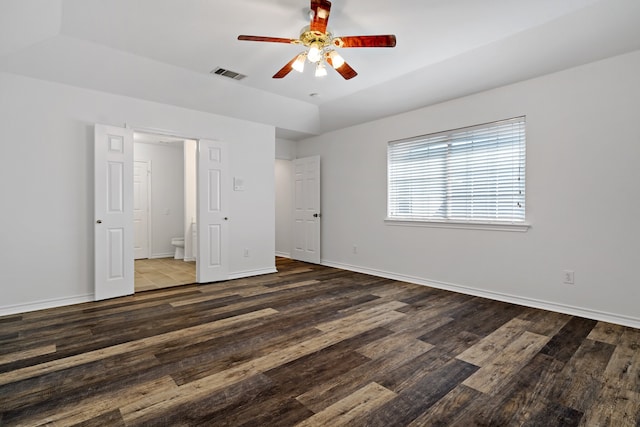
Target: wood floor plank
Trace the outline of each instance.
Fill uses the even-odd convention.
[[[238,382],[244,377],[259,374],[275,367],[322,349],[363,332],[388,323],[405,315],[393,311],[393,304],[385,309],[381,307],[373,317],[366,318],[358,314],[324,325],[325,334],[290,346],[223,371],[184,385],[176,392],[152,394],[151,398],[121,407],[121,412],[126,423],[134,423],[149,416],[153,416],[156,411],[164,412],[171,411],[173,407],[186,403],[193,399],[199,399],[214,391],[220,390]],[[153,400],[162,402],[155,404]]]
[[[121,416],[118,410],[115,409],[101,415],[79,423],[73,424],[76,427],[102,427],[107,425],[113,427],[125,426],[124,421]]]
[[[582,342],[589,334],[598,321],[578,317],[574,317],[546,344],[542,352],[555,358],[563,362],[567,362],[571,358]]]
[[[5,349],[11,348],[13,352],[15,349],[6,345],[7,344],[15,343],[19,341],[20,334],[17,332],[13,332],[9,333],[0,333],[0,345],[5,345]],[[0,349],[0,353],[8,351],[9,350],[3,350],[1,346]]]
[[[539,335],[554,336],[573,318],[566,314],[550,312],[543,310],[528,308],[516,317],[530,322],[528,331]]]
[[[550,338],[548,337],[528,332],[525,332],[514,340],[498,355],[492,359],[464,382],[465,385],[486,394],[494,394],[499,393],[503,384],[512,378],[520,369],[524,365],[543,348]]]
[[[586,339],[568,362],[556,381],[553,399],[563,405],[584,412],[593,404],[603,384],[603,373],[611,358],[615,346],[603,342]]]
[[[173,307],[181,307],[199,303],[204,302],[208,302],[217,299],[231,296],[240,297],[240,294],[235,290],[228,290],[230,291],[213,294],[205,294],[201,293],[197,294],[190,298],[186,299],[182,299],[169,303]]]
[[[515,318],[500,327],[490,334],[456,357],[458,359],[475,365],[481,367],[501,353],[509,346],[512,341],[522,335],[530,325],[530,322]]]
[[[223,389],[221,393],[204,394],[198,398],[191,399],[187,404],[172,407],[172,411],[164,411],[147,420],[139,420],[133,423],[129,422],[125,425],[158,426],[217,426],[242,425],[246,419],[243,415],[244,409],[252,408],[261,395],[274,387],[272,381],[264,375],[259,374],[247,377]],[[292,417],[296,420],[307,418],[313,414],[303,408],[296,408],[290,405],[284,404],[281,414],[273,414],[283,420]],[[255,417],[256,423],[251,425],[271,425],[258,423]],[[296,415],[296,409],[302,409]]]
[[[344,307],[347,302],[340,300],[335,301],[330,300],[315,305],[311,308],[290,310],[289,314],[261,320],[260,328],[249,328],[238,330],[233,334],[200,341],[176,348],[171,348],[155,353],[158,358],[164,362],[179,361],[182,368],[178,373],[173,374],[174,379],[180,384],[199,379],[219,370],[223,367],[237,364],[243,361],[270,353],[286,344],[309,338],[322,333],[318,329],[305,323],[305,319],[312,318],[316,322],[321,322],[328,318],[338,317],[334,311]],[[358,306],[359,302],[370,300],[367,296],[351,299],[350,304]]]
[[[478,368],[470,364],[455,359],[451,360],[439,368],[415,381],[412,386],[401,391],[396,398],[391,400],[352,423],[353,426],[377,426],[406,425],[412,422],[475,372]]]
[[[594,341],[598,341],[606,343],[613,345],[617,345],[620,339],[626,328],[620,325],[617,325],[606,322],[598,322],[586,338]]]
[[[324,332],[329,332],[343,328],[347,324],[351,324],[361,322],[378,322],[381,316],[388,323],[401,318],[405,317],[405,315],[393,310],[404,306],[405,304],[397,301],[384,304],[358,312],[350,316],[319,324],[315,327]]]
[[[619,339],[619,343],[614,350],[601,378],[603,386],[598,397],[586,411],[585,418],[586,425],[634,425],[633,422],[640,423],[640,368],[640,330],[625,328]]]
[[[15,361],[20,360],[28,359],[34,357],[54,353],[56,350],[56,344],[50,344],[44,346],[33,348],[11,353],[0,355],[0,365]]]
[[[118,353],[124,353],[133,350],[142,346],[151,346],[165,343],[172,339],[179,338],[193,334],[207,333],[226,328],[236,323],[250,321],[265,316],[271,315],[278,312],[272,309],[266,309],[257,312],[221,320],[207,324],[202,325],[154,336],[150,338],[129,342],[122,344],[69,357],[63,359],[24,368],[2,374],[0,374],[0,385],[6,384],[45,374],[53,371],[60,370],[102,359]]]
[[[0,326],[5,327],[8,325],[13,323],[22,321],[24,317],[23,315],[8,315],[6,316],[0,317]]]
[[[284,284],[277,286],[265,286],[265,289],[254,289],[250,291],[246,290],[240,291],[240,296],[250,296],[264,294],[281,291],[289,289],[293,289],[306,286],[314,285],[320,283],[318,280],[313,279],[311,280],[306,280],[292,283]]]
[[[430,350],[433,347],[416,339],[404,345],[396,347],[383,357],[374,358],[370,361],[322,383],[310,385],[307,391],[297,396],[297,400],[315,412],[319,412],[362,387],[370,380],[376,381],[382,378],[389,372],[393,372],[400,367],[417,358]]]
[[[306,267],[298,267],[300,268],[295,268],[290,270],[282,271],[278,271],[280,272],[276,273],[277,277],[286,277],[292,275],[296,275],[302,273],[312,272],[314,270],[313,269]]]
[[[172,378],[180,385],[199,380],[210,375],[215,372],[220,372],[242,363],[248,362],[252,359],[272,353],[276,349],[288,345],[292,342],[304,341],[320,335],[320,332],[312,328],[290,330],[289,332],[281,330],[281,334],[268,337],[263,334],[259,336],[250,335],[245,337],[241,337],[242,341],[238,342],[235,335],[204,341],[191,347],[189,352],[182,353],[177,348],[168,358],[166,354],[159,354],[158,358],[165,363],[172,359],[180,365],[180,369],[172,374]],[[201,347],[211,347],[216,350],[202,351]],[[229,338],[232,342],[228,344],[225,338]]]
[[[535,415],[522,424],[528,427],[547,425],[574,427],[578,427],[584,414],[583,413],[572,408],[568,408],[556,402],[552,402],[543,404],[543,409],[537,411]],[[624,424],[620,424],[622,427]]]
[[[396,397],[395,393],[373,382],[323,410],[297,425],[299,427],[304,427],[325,426],[329,425],[337,427],[350,425],[363,416]]]
[[[152,381],[164,375],[161,370],[157,370],[160,364],[151,356],[138,353],[129,353],[64,370],[52,372],[45,375],[6,385],[0,387],[0,392],[4,414],[9,419],[19,418],[26,415],[35,413],[42,414],[54,409],[58,412],[64,412],[63,408],[67,406],[75,400],[69,396],[82,396],[83,400],[90,399],[96,395],[105,393],[131,383],[131,376],[126,372],[131,371],[137,371],[136,382],[145,382]],[[109,377],[109,383],[104,381],[105,376]]]
[[[451,426],[456,419],[461,413],[465,413],[471,403],[475,403],[479,404],[486,398],[479,392],[463,385],[459,385],[448,393],[434,405],[428,409],[421,415],[408,424],[409,427]]]
[[[289,397],[297,395],[308,388],[309,384],[316,384],[321,383],[335,376],[340,376],[352,369],[365,363],[368,359],[352,350],[352,346],[358,345],[382,338],[391,333],[383,328],[376,328],[331,346],[287,363],[268,371],[263,374],[271,380],[272,387],[254,396],[251,401],[241,407],[227,408],[221,411],[211,414],[211,420],[216,420],[216,425],[223,419],[227,425],[258,425],[262,426],[279,425],[293,425],[309,417],[314,414],[302,404]]]
[[[520,310],[517,306],[506,306],[502,303],[497,302],[475,297],[461,296],[463,304],[456,304],[452,310],[446,310],[441,312],[442,316],[455,319],[451,324],[446,324],[421,336],[420,339],[435,345],[443,344],[449,342],[451,338],[456,336],[461,337],[466,334],[469,336],[476,336],[480,339],[489,334],[510,320],[518,314]],[[450,347],[455,350],[455,344]]]
[[[459,427],[495,425],[495,426],[526,425],[529,420],[547,409],[548,397],[555,384],[553,380],[561,371],[564,365],[552,357],[538,353],[515,375],[503,385],[500,393],[493,395],[476,392],[480,395],[466,407],[464,411],[457,413],[449,425]],[[548,425],[556,425],[552,423]]]
[[[604,373],[604,377],[606,382],[616,386],[618,388],[640,393],[640,330],[634,329],[626,328],[622,335],[618,344]]]
[[[183,301],[187,298],[191,297],[196,298],[203,293],[195,288],[188,292],[175,293],[175,288],[171,288],[173,291],[164,295],[158,295],[157,298],[151,298],[140,301],[131,302],[126,304],[113,305],[104,307],[94,310],[89,309],[84,311],[87,313],[94,313],[100,316],[104,316],[122,313],[126,313],[130,311],[133,304],[135,304],[136,310],[147,307],[158,307],[167,304],[172,305],[174,302]],[[156,293],[161,291],[156,291]]]
[[[640,426],[640,393],[619,389],[606,385],[598,400],[595,405],[592,405],[582,419],[579,425],[587,427],[596,426],[609,426],[613,427],[622,426],[631,426],[635,427]]]
[[[170,377],[166,376],[151,381],[139,383],[132,387],[121,390],[115,390],[86,399],[72,402],[63,408],[55,407],[46,411],[39,413],[37,418],[24,417],[13,421],[25,425],[73,425],[94,419],[108,413],[130,401],[139,399],[145,395],[151,390],[166,390],[178,387]]]
[[[407,332],[401,332],[392,334],[377,341],[375,341],[357,349],[358,352],[369,358],[374,359],[388,357],[399,349],[403,351],[409,351],[421,354],[431,350],[434,346],[417,339],[414,335],[420,332],[409,331]]]
[[[0,426],[76,425],[157,426],[292,426],[296,425],[413,426],[640,426],[640,330],[332,268],[277,257],[277,273],[213,283],[155,290],[121,298],[0,317]],[[177,268],[159,264],[159,274],[150,269],[144,273],[168,278],[184,274]]]

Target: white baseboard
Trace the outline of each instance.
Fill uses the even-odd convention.
[[[175,256],[175,252],[171,252],[169,253],[164,253],[154,254],[150,255],[149,259],[168,258],[172,258]]]
[[[478,289],[455,284],[431,280],[395,273],[326,260],[322,260],[321,264],[327,266],[371,275],[455,292],[541,309],[613,323],[640,329],[640,319],[626,316],[561,304]],[[6,306],[0,306],[0,316],[4,316],[94,301],[94,294],[85,294],[71,297],[59,298]],[[228,280],[236,279],[267,274],[276,273],[277,269],[271,268],[236,272],[229,275]]]
[[[276,251],[275,254],[276,257],[291,258],[291,254],[290,253],[280,252]]]
[[[274,273],[278,271],[273,267],[271,268],[254,270],[250,270],[232,273],[229,273],[228,280],[232,280],[237,279],[249,277]]]
[[[432,280],[358,266],[335,262],[327,260],[322,260],[321,264],[327,266],[360,273],[436,288],[490,299],[540,309],[607,322],[640,329],[640,319],[632,317],[562,304],[546,301],[522,297],[490,291],[454,284]]]
[[[17,314],[34,311],[59,307],[64,306],[95,301],[94,300],[94,294],[88,294],[71,297],[58,298],[27,303],[5,306],[0,306],[0,316],[3,316]]]

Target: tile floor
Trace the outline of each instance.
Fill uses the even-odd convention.
[[[135,260],[135,292],[165,288],[179,285],[196,283],[196,263],[179,260],[172,258],[158,258],[156,259],[145,259]]]

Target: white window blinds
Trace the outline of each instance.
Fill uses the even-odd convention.
[[[433,221],[506,222],[525,222],[525,117],[512,119],[443,132],[405,140],[390,142],[388,146],[388,218],[395,219]]]

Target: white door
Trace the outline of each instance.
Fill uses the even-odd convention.
[[[200,140],[198,144],[197,199],[197,243],[198,247],[197,254],[196,270],[197,282],[202,283],[226,280],[228,276],[228,228],[233,218],[229,218],[229,202],[230,186],[228,154],[226,145],[219,141]]]
[[[95,203],[94,234],[95,274],[94,295],[95,301],[134,293],[133,221],[133,130],[96,124],[94,135],[94,179]]]
[[[133,184],[133,194],[134,238],[134,259],[144,259],[149,258],[149,181],[151,169],[149,161],[134,161]]]
[[[294,178],[293,240],[292,259],[319,264],[320,258],[320,156],[315,156],[293,160]]]

